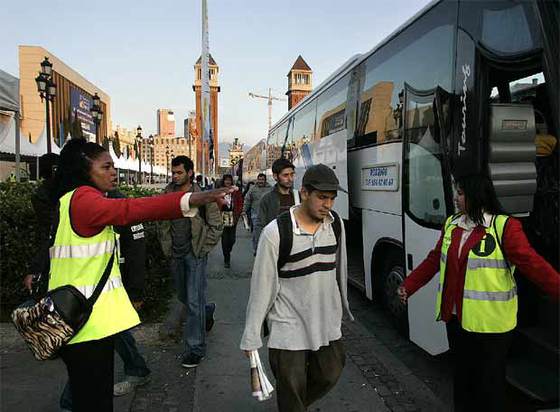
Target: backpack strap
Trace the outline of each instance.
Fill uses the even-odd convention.
[[[290,211],[288,210],[277,217],[276,220],[278,226],[280,239],[279,244],[279,251],[277,265],[278,272],[285,265],[291,253],[293,240],[293,229]],[[337,250],[340,242],[342,227],[341,219],[337,213],[331,210],[334,220],[332,225],[336,240]]]
[[[507,256],[502,244],[503,232],[505,229],[509,216],[505,215],[494,215],[492,219],[492,226],[496,235],[496,239],[498,246],[500,249],[505,260],[507,266],[511,273],[511,267]],[[498,218],[505,219],[502,232],[498,232],[496,224],[496,221]]]
[[[331,214],[333,215],[334,220],[332,225],[336,240],[337,250],[340,242],[342,228],[341,227],[342,224],[339,216],[335,211],[331,210]]]
[[[290,255],[292,247],[293,239],[293,231],[291,215],[289,210],[279,215],[276,219],[279,231],[279,251],[277,265],[278,272],[284,266],[286,262]]]

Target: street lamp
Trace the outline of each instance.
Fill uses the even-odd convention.
[[[91,108],[90,109],[94,122],[96,126],[96,133],[95,131],[96,139],[96,143],[100,144],[99,143],[99,126],[102,120],[103,116],[103,112],[101,108],[101,101],[97,93],[95,93],[95,94],[92,99],[93,99],[93,103]]]
[[[166,158],[166,184],[169,180],[169,146],[170,145],[166,144],[166,152],[165,150]]]
[[[139,125],[136,130],[137,130],[136,141],[136,145],[137,151],[136,149],[136,154],[138,158],[139,166],[139,176],[138,180],[139,184],[142,184],[142,180],[141,159],[141,154],[142,134],[142,129],[140,125]]]
[[[56,93],[56,84],[52,80],[52,63],[49,62],[48,57],[45,57],[41,65],[41,71],[35,79],[40,96],[42,101],[45,100],[46,112],[47,145],[47,153],[51,153],[51,135],[49,102],[54,100]]]
[[[154,144],[154,140],[153,135],[149,135],[148,140],[148,145],[150,149],[150,183],[153,184],[153,172]]]

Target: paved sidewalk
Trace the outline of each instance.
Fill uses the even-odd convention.
[[[115,399],[115,412],[151,412],[276,411],[276,398],[259,403],[250,394],[248,361],[239,349],[249,291],[252,261],[251,241],[248,233],[240,228],[232,256],[232,269],[224,269],[221,247],[216,247],[209,257],[209,299],[217,303],[216,323],[208,338],[208,352],[206,358],[197,369],[186,370],[180,366],[180,356],[183,350],[182,344],[170,340],[162,341],[159,336],[160,324],[143,325],[135,329],[134,334],[152,372],[152,381],[132,394]],[[311,407],[310,411],[337,412],[438,410],[433,395],[374,337],[358,322],[344,326],[347,361],[342,377],[335,388],[325,397]],[[58,412],[58,398],[66,380],[66,371],[61,361],[38,362],[33,359],[11,324],[0,324],[0,411]],[[273,386],[274,380],[269,367],[266,349],[261,349],[260,354]],[[116,355],[116,378],[123,375],[120,360]],[[413,394],[422,393],[421,398]]]

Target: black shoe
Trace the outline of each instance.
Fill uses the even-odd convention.
[[[183,356],[181,363],[181,366],[185,368],[194,368],[198,366],[203,358],[199,356],[191,354],[192,355],[187,355]]]
[[[214,306],[211,312],[211,315],[206,317],[206,323],[205,328],[206,332],[210,332],[213,327],[215,322],[214,316],[215,308],[215,304],[209,304]]]

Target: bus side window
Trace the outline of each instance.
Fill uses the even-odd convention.
[[[317,123],[316,138],[323,138],[346,128],[346,102],[348,91],[349,77],[347,74],[324,92],[318,96],[317,107]]]

